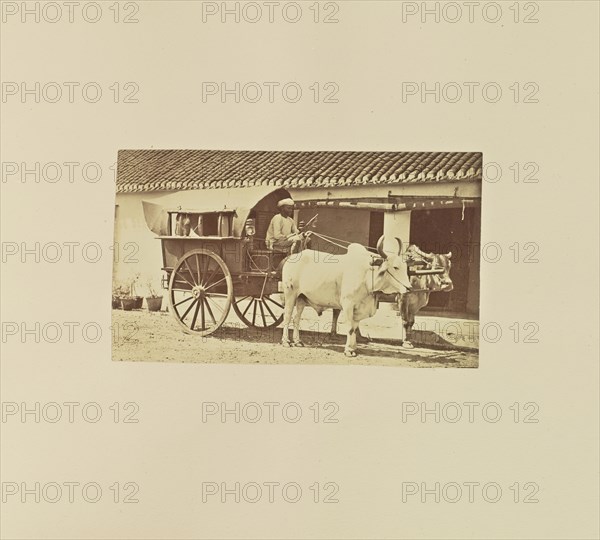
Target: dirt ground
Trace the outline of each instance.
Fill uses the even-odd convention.
[[[188,362],[242,364],[314,364],[358,365],[453,368],[478,368],[478,351],[454,348],[416,347],[412,349],[402,349],[400,340],[390,338],[390,333],[396,335],[397,327],[379,327],[375,324],[361,323],[362,332],[372,338],[366,343],[360,343],[357,351],[358,356],[351,359],[343,354],[345,339],[343,323],[339,326],[338,335],[331,337],[328,331],[331,327],[331,312],[325,312],[320,319],[312,310],[306,309],[301,324],[301,338],[306,347],[285,348],[280,344],[282,329],[260,330],[247,327],[230,314],[224,325],[212,335],[205,337],[186,334],[171,315],[167,312],[129,311],[113,310],[113,361]]]

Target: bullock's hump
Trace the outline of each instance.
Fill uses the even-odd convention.
[[[348,245],[348,254],[363,254],[361,255],[368,254],[368,253],[367,249],[362,245],[357,243],[353,243]]]
[[[353,243],[348,246],[347,254],[349,259],[356,260],[362,260],[369,261],[370,255],[367,249],[362,245],[357,243]]]

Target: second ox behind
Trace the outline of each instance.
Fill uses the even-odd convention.
[[[412,290],[406,294],[400,295],[398,306],[404,330],[403,348],[413,348],[411,338],[416,313],[428,304],[431,292],[450,292],[454,289],[450,274],[452,253],[442,254],[426,253],[413,244],[407,250],[406,257],[409,264],[424,264],[429,269],[411,275],[410,282]]]

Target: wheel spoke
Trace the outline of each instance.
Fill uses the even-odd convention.
[[[220,268],[217,264],[213,270],[210,276],[207,278],[206,283],[210,283],[212,279]],[[209,269],[210,268],[207,268],[207,274]]]
[[[223,308],[212,299],[211,296],[206,296],[206,299],[212,301],[214,306],[220,310],[222,314],[224,312]]]
[[[234,302],[237,306],[238,305],[245,300],[251,297],[251,295],[250,295],[243,297],[239,300],[235,299],[234,298]]]
[[[263,303],[265,308],[266,308],[269,313],[275,322],[277,319],[277,318],[271,310],[265,300]]]
[[[268,326],[267,325],[267,324],[263,307],[263,302],[261,301],[257,301],[259,304],[261,315],[264,327]]]
[[[242,314],[242,317],[244,317],[248,311],[250,307],[251,307],[255,300],[253,297],[252,299],[246,307]]]
[[[283,309],[284,309],[284,305],[283,305],[269,297],[270,296],[264,296],[265,300],[268,300],[279,307]]]
[[[208,257],[205,257],[205,268],[203,272],[203,274],[207,274],[209,270],[210,266],[210,261],[212,260]]]
[[[187,281],[192,287],[198,284],[195,282],[194,275],[188,263],[187,259],[188,258],[184,259],[184,262],[187,267],[189,271],[191,276],[195,283],[192,285],[182,274],[182,276],[186,282]]]
[[[190,330],[194,330],[195,325],[199,311],[200,306],[200,302],[199,300],[196,304],[196,307],[190,328],[192,329]]]
[[[212,310],[208,301],[208,296],[205,300],[205,304],[208,312],[212,320],[214,325],[218,324],[217,323]]]
[[[221,283],[227,279],[228,278],[224,277],[223,278],[216,282],[215,282],[208,286],[203,289],[206,291],[215,286]]]
[[[179,271],[176,276],[176,278],[179,277],[183,278],[183,281],[176,279],[175,278],[175,282],[179,281],[179,283],[181,283],[185,282],[193,288],[195,285],[190,282],[181,271]],[[193,280],[193,274],[191,274],[192,278]],[[187,261],[183,261],[186,262],[187,264]]]
[[[199,284],[202,283],[201,274],[200,264],[198,256],[198,254],[196,254],[195,257],[197,266],[198,276],[198,282]]]
[[[195,298],[192,296],[190,296],[174,304],[174,307],[178,307],[177,306],[190,300],[192,300]]]
[[[255,322],[257,310],[256,308],[258,301],[259,300],[254,299],[254,305],[252,321],[252,326],[255,326]]]
[[[183,323],[185,318],[186,317],[193,307],[197,302],[197,299],[194,299],[194,303],[193,301],[185,312],[183,316],[180,317],[180,319]]]
[[[201,305],[201,326],[202,330],[205,330],[206,329],[205,320],[205,305],[204,298],[202,298]]]

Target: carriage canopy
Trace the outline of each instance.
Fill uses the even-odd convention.
[[[204,214],[228,214],[232,216],[231,227],[231,236],[241,238],[247,218],[255,206],[262,204],[273,208],[273,213],[277,212],[276,204],[280,199],[290,197],[289,191],[272,186],[258,186],[258,187],[194,190],[171,193],[152,201],[142,201],[145,219],[149,229],[159,236],[166,236],[170,234],[170,214],[175,213]]]

